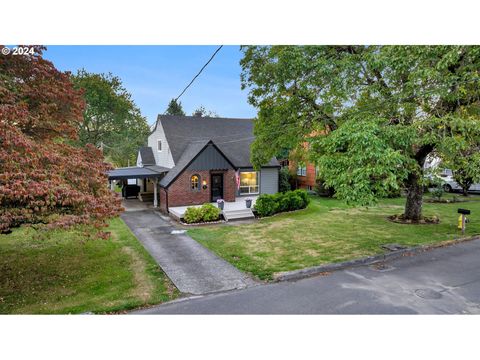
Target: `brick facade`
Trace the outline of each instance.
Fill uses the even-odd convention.
[[[200,205],[206,203],[211,202],[211,180],[210,175],[216,173],[223,173],[223,178],[224,182],[223,186],[224,198],[225,201],[235,201],[236,186],[234,170],[217,171],[211,170],[205,170],[199,171],[186,170],[167,188],[168,196],[168,207],[195,205]],[[191,190],[191,176],[195,174],[199,175],[200,179],[200,190]],[[160,191],[160,208],[165,211],[167,206],[166,191],[162,188]],[[203,189],[202,183],[205,179],[207,183],[207,188]]]
[[[291,160],[288,165],[290,173],[295,174],[295,188],[305,189],[309,189],[314,190],[316,183],[316,169],[314,164],[306,162],[306,176],[297,175],[297,163]]]

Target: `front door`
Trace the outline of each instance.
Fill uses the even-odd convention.
[[[211,201],[214,202],[219,199],[223,199],[223,174],[212,174],[211,177]]]

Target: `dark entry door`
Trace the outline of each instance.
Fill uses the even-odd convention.
[[[218,199],[223,199],[223,174],[212,174],[211,177],[211,201],[214,202]]]

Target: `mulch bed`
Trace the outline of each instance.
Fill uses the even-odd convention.
[[[180,224],[186,226],[197,226],[210,225],[217,224],[226,223],[226,220],[225,220],[221,217],[219,220],[207,222],[192,223],[188,223],[184,222],[181,218],[179,221]]]
[[[421,219],[417,221],[413,221],[409,219],[405,219],[403,214],[399,215],[397,214],[395,215],[389,216],[387,217],[390,221],[401,224],[409,224],[424,225],[428,225],[439,224],[440,222],[439,218],[436,216],[428,217],[424,217]]]

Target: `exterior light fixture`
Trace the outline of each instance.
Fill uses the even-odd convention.
[[[204,180],[202,182],[202,188],[205,189],[207,188],[207,182],[208,181]]]

